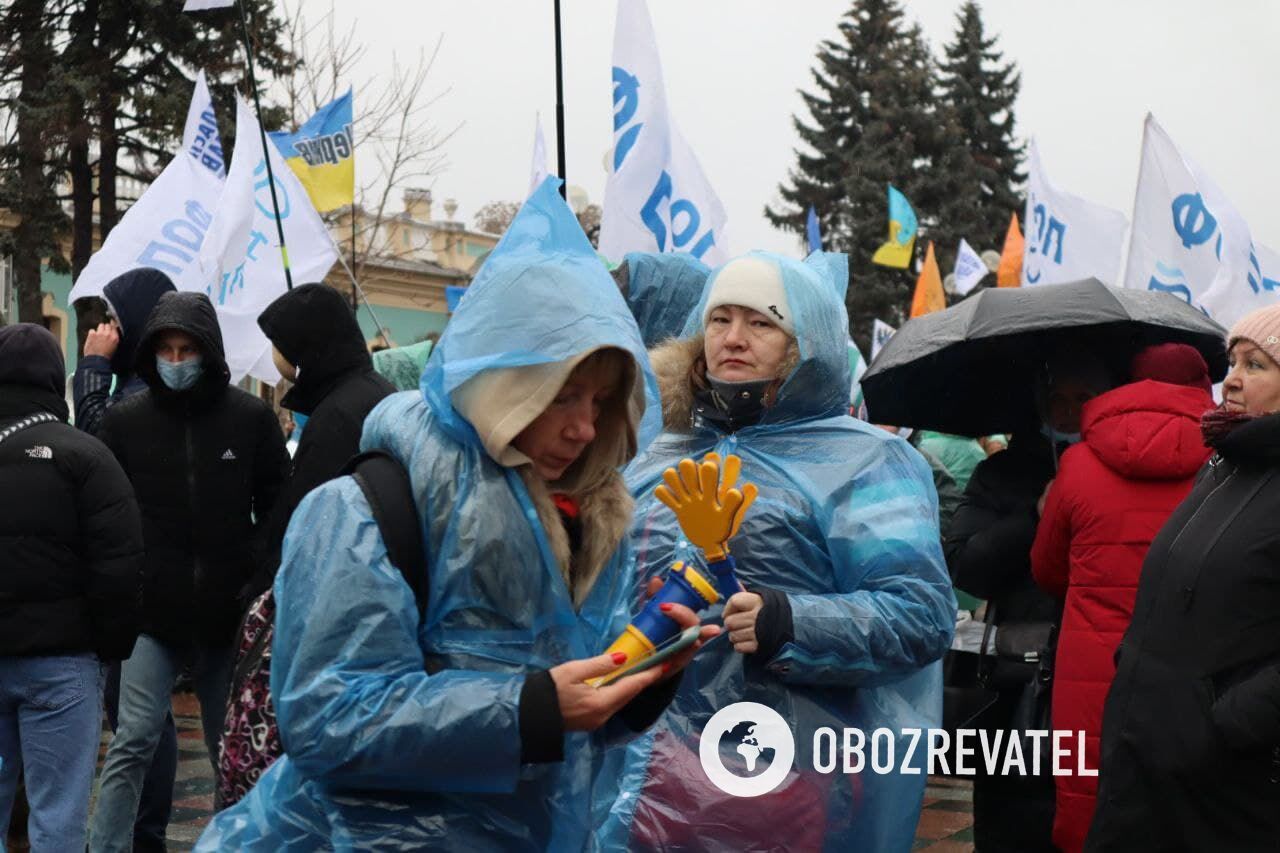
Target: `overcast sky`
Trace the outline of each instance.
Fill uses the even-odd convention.
[[[1216,179],[1250,224],[1256,241],[1280,248],[1280,158],[1277,154],[1280,93],[1274,66],[1280,31],[1280,3],[1263,0],[984,0],[985,25],[1021,70],[1023,85],[1017,107],[1018,135],[1036,137],[1047,174],[1059,188],[1131,214],[1145,112],[1152,111],[1179,145]],[[761,213],[794,162],[792,114],[802,108],[798,90],[811,88],[810,72],[820,40],[833,37],[849,0],[649,0],[671,109],[729,213],[729,250],[735,254],[758,248],[798,252],[797,237],[773,230]],[[371,48],[363,75],[385,74],[393,51],[405,57],[445,35],[433,76],[435,88],[450,90],[438,103],[438,126],[463,125],[447,146],[448,167],[431,185],[437,202],[456,197],[463,220],[488,200],[521,200],[528,188],[535,116],[540,111],[554,172],[555,94],[552,0],[336,0],[336,15]],[[602,201],[606,175],[602,163],[612,138],[611,53],[616,5],[614,0],[562,0],[568,181],[584,188],[594,202]],[[907,17],[920,23],[936,54],[953,33],[959,0],[917,0],[907,3]]]

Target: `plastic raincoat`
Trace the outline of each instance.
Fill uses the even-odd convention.
[[[627,471],[637,503],[632,537],[642,579],[660,574],[674,561],[696,559],[670,511],[652,497],[664,469],[684,457],[699,458],[710,450],[742,457],[742,478],[756,483],[761,491],[731,546],[743,585],[783,591],[792,611],[794,637],[769,661],[736,653],[725,635],[709,642],[684,672],[678,695],[658,723],[628,746],[612,749],[596,790],[597,847],[605,850],[630,849],[906,851],[912,844],[927,777],[914,775],[821,773],[814,770],[814,731],[819,727],[859,727],[869,739],[873,729],[936,728],[941,723],[941,657],[952,641],[956,604],[939,544],[937,501],[928,465],[905,441],[848,416],[849,365],[843,292],[847,274],[844,256],[817,253],[804,263],[761,252],[761,256],[780,266],[797,333],[800,360],[759,423],[728,435],[700,420],[692,422],[687,366],[700,349],[683,340],[650,354],[661,382],[667,429]],[[699,762],[699,734],[714,711],[745,700],[775,709],[793,730],[796,748],[794,766],[777,789],[754,799],[738,799],[711,785]],[[709,284],[684,333],[698,334]],[[896,738],[896,769],[903,764],[905,740]],[[909,766],[924,768],[923,739]],[[684,360],[672,367],[664,359],[682,348]]]
[[[647,253],[633,252],[626,255],[623,264],[613,271],[615,279],[621,279],[626,300],[640,328],[646,347],[653,347],[668,339],[680,336],[691,311],[701,298],[702,289],[712,270],[693,256],[685,253]]]
[[[637,327],[616,288],[549,180],[530,198],[466,295],[426,367],[420,391],[392,395],[369,415],[361,447],[385,447],[410,470],[429,564],[429,606],[420,624],[412,592],[391,564],[363,494],[350,476],[331,481],[306,497],[290,525],[275,593],[279,605],[271,680],[285,753],[241,803],[217,816],[199,841],[198,850],[427,849],[474,850],[580,850],[589,839],[592,767],[615,731],[565,732],[563,762],[522,765],[518,702],[526,673],[601,653],[628,621],[634,560],[625,539],[575,609],[528,490],[514,469],[500,466],[487,456],[472,425],[458,414],[449,396],[471,378],[494,368],[562,362],[586,350],[609,345],[631,352],[649,395],[656,389]]]

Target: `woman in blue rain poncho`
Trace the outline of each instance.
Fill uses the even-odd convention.
[[[843,294],[848,277],[845,256],[817,253],[803,263],[763,252],[730,261],[709,280],[685,336],[650,353],[662,394],[665,431],[627,471],[637,504],[632,536],[642,581],[661,574],[676,560],[696,560],[671,511],[652,496],[665,468],[710,452],[741,456],[741,477],[760,489],[731,545],[744,591],[724,605],[726,636],[711,642],[689,666],[668,710],[644,737],[611,750],[596,790],[597,847],[612,850],[862,850],[880,853],[911,849],[925,784],[923,739],[908,767],[917,774],[847,774],[815,771],[814,732],[820,727],[863,729],[926,729],[941,724],[941,659],[953,633],[955,602],[939,543],[937,502],[928,465],[906,442],[848,416],[850,376]],[[755,702],[778,711],[795,735],[795,763],[774,791],[751,799],[736,798],[710,783],[699,760],[699,736],[713,713],[735,702]],[[719,752],[726,770],[745,777],[765,770],[750,766],[726,737]],[[906,742],[897,737],[895,762],[902,766]]]
[[[669,700],[673,683],[657,668],[595,690],[582,682],[616,665],[600,653],[628,621],[635,561],[625,539],[633,505],[617,469],[637,452],[646,405],[657,389],[636,326],[603,266],[550,180],[530,198],[471,286],[422,375],[421,392],[397,393],[380,404],[366,420],[362,449],[385,448],[409,470],[426,551],[429,592],[427,611],[419,623],[414,594],[391,563],[368,504],[353,479],[342,477],[310,493],[290,522],[275,591],[278,608],[271,686],[285,752],[241,803],[217,816],[201,839],[198,850],[580,849],[589,841],[592,771],[606,742],[649,725]],[[685,626],[697,623],[693,613],[678,608],[669,615]]]

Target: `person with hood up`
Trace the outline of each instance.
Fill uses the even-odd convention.
[[[288,457],[275,415],[265,402],[231,385],[215,309],[204,294],[170,293],[163,295],[142,332],[135,369],[149,387],[111,407],[102,425],[102,437],[132,482],[142,513],[144,539],[143,631],[122,670],[119,725],[107,751],[90,843],[94,851],[129,850],[143,777],[157,743],[175,681],[184,667],[192,667],[207,749],[215,768],[228,685],[234,631],[241,615],[237,595],[258,567],[261,519],[268,518],[287,471]]]
[[[721,610],[727,638],[715,640],[692,661],[666,714],[643,739],[611,750],[595,794],[596,846],[607,850],[760,849],[905,851],[911,847],[925,787],[925,775],[820,773],[813,747],[817,728],[936,728],[941,719],[941,659],[952,639],[956,605],[941,552],[937,502],[928,465],[905,441],[848,415],[851,382],[844,292],[849,278],[845,255],[815,253],[805,263],[759,251],[729,262],[710,278],[681,338],[651,353],[661,389],[665,430],[626,475],[637,503],[632,530],[641,582],[662,576],[675,561],[698,561],[671,512],[653,494],[668,466],[712,452],[741,457],[741,477],[760,489],[731,544],[744,591],[731,596]],[[700,763],[699,740],[714,713],[743,700],[778,711],[794,734],[795,762],[772,792],[744,800],[710,782]],[[753,771],[731,747],[719,752],[728,772],[746,776]]]
[[[136,372],[137,354],[147,320],[162,295],[177,290],[168,276],[157,269],[142,267],[121,273],[105,285],[102,298],[107,304],[111,319],[88,332],[84,346],[84,357],[79,360],[73,379],[73,394],[75,406],[75,426],[92,435],[97,435],[107,409],[119,400],[146,389],[145,383]]]
[[[308,850],[332,846],[342,849],[579,850],[589,842],[591,793],[602,744],[648,725],[663,707],[662,669],[654,668],[596,689],[582,682],[616,667],[614,658],[600,654],[630,620],[633,556],[626,535],[633,506],[618,470],[656,429],[645,400],[657,391],[636,324],[550,178],[526,202],[459,305],[423,374],[421,391],[396,394],[380,403],[366,421],[362,450],[384,449],[403,464],[410,477],[424,540],[427,602],[421,618],[414,593],[391,562],[368,503],[353,477],[337,478],[307,495],[290,523],[274,592],[279,605],[271,686],[285,752],[242,801],[215,816],[196,849]],[[677,605],[668,614],[684,628],[698,624],[695,614]],[[671,661],[676,672],[693,652]]]
[[[1084,405],[1081,425],[1082,441],[1065,452],[1045,502],[1031,554],[1033,576],[1040,587],[1065,605],[1057,646],[1051,720],[1053,729],[1086,733],[1085,767],[1097,770],[1103,703],[1116,669],[1112,658],[1131,617],[1142,562],[1151,540],[1192,487],[1194,476],[1210,456],[1199,430],[1200,417],[1213,406],[1208,368],[1201,354],[1187,344],[1168,343],[1144,348],[1130,361],[1130,383],[1097,396]],[[1094,813],[1097,776],[1074,774],[1055,777],[1056,795],[1053,842],[1064,853],[1081,851]]]
[[[271,302],[257,321],[272,344],[274,364],[285,378],[295,383],[280,402],[283,408],[309,418],[293,458],[293,471],[268,520],[267,560],[243,597],[252,601],[239,632],[233,681],[225,717],[216,793],[216,804],[221,807],[237,802],[282,751],[269,692],[269,675],[276,603],[269,589],[278,567],[280,548],[289,519],[307,492],[337,476],[350,458],[356,455],[365,418],[375,405],[395,390],[387,380],[375,373],[354,313],[345,298],[327,285],[315,283],[298,286]]]
[[[1031,550],[1038,525],[1038,503],[1054,476],[1059,455],[1079,440],[1081,413],[1086,402],[1111,387],[1111,374],[1103,361],[1078,352],[1050,358],[1036,384],[1037,412],[1027,416],[1039,420],[1014,431],[1008,448],[979,462],[966,488],[963,499],[944,535],[944,549],[955,587],[987,601],[987,618],[999,631],[1004,628],[1047,637],[1060,618],[1061,605],[1036,585],[1031,573]],[[974,781],[974,833],[977,850],[1016,853],[1051,853],[1055,797],[1052,770],[1042,761],[1039,774],[987,774],[980,763]],[[1014,719],[1027,688],[1038,675],[1036,666],[998,661],[992,680],[999,698],[979,724],[980,729],[1015,731]],[[1029,742],[1021,744],[1024,753],[1032,748]]]
[[[108,308],[110,320],[88,331],[84,344],[84,357],[79,360],[72,382],[75,427],[98,437],[105,414],[112,405],[147,388],[146,384],[135,370],[138,348],[147,321],[162,295],[177,290],[169,277],[158,269],[143,267],[121,273],[105,285],[102,297]],[[144,783],[135,830],[135,849],[141,851],[163,851],[171,812],[171,792],[176,779],[178,756],[176,727],[171,714],[166,716],[162,733]],[[118,661],[109,665],[104,695],[107,718],[113,732],[117,729],[121,666]]]
[[[1280,838],[1280,304],[1251,312],[1233,326],[1227,338],[1229,372],[1222,385],[1223,404],[1202,418],[1202,434],[1213,453],[1191,491],[1154,538],[1142,567],[1132,619],[1118,651],[1117,671],[1103,713],[1097,809],[1084,849],[1091,851],[1274,851]]]
[[[141,524],[132,489],[115,459],[101,442],[67,425],[64,358],[54,337],[40,325],[18,324],[0,328],[0,550],[5,556],[0,577],[0,839],[4,839],[19,777],[24,777],[30,809],[27,835],[33,850],[83,850],[91,788],[101,735],[103,664],[128,657],[138,632],[142,545]]]

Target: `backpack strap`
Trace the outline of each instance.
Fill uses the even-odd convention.
[[[399,571],[414,594],[420,620],[425,614],[429,598],[429,584],[422,533],[408,473],[401,463],[385,451],[374,450],[359,454],[347,462],[342,473],[352,475],[367,499],[387,549],[390,561]]]

